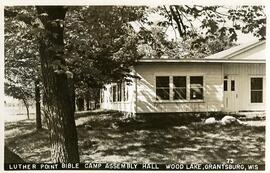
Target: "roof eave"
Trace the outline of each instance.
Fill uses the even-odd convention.
[[[137,62],[139,63],[266,63],[266,61],[264,60],[253,60],[245,59],[247,60],[239,59],[183,59],[179,60],[175,59],[142,59]]]

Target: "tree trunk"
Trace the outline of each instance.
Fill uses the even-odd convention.
[[[78,111],[83,111],[84,109],[84,99],[80,97],[77,99],[77,105]]]
[[[95,110],[98,109],[98,102],[95,100],[94,104],[94,108]]]
[[[100,107],[100,94],[99,89],[95,88],[96,91],[95,98],[94,102],[95,100],[95,109],[99,109]]]
[[[86,96],[86,110],[90,110],[90,101],[89,97]]]
[[[27,118],[29,121],[30,117],[29,112],[29,107],[28,106],[26,107],[27,113]]]
[[[29,107],[28,103],[26,99],[23,99],[23,102],[26,108],[27,114],[27,118],[29,121],[30,117],[29,112]]]
[[[42,129],[41,115],[40,104],[40,92],[39,81],[37,81],[39,80],[35,81],[35,93],[36,109],[36,129],[38,130]]]
[[[73,84],[73,78],[72,73],[68,71],[65,63],[63,34],[64,30],[64,21],[66,12],[66,8],[59,6],[39,6],[37,9],[40,19],[45,29],[43,34],[41,34],[42,38],[40,38],[40,53],[42,77],[44,88],[45,103],[44,107],[46,115],[49,119],[49,125],[51,145],[51,158],[53,163],[74,163],[79,162],[78,143],[77,135],[74,116],[75,106],[75,96]]]

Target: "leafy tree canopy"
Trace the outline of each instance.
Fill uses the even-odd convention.
[[[27,110],[31,101],[34,97],[34,85],[33,81],[38,78],[39,59],[37,47],[37,40],[33,33],[33,27],[28,26],[33,26],[35,22],[33,17],[34,11],[34,7],[6,7],[5,10],[5,60],[5,85],[4,89],[6,94],[15,98],[23,100]]]
[[[142,23],[143,23],[142,28],[146,25],[151,28],[151,32],[148,31],[148,40],[154,41],[154,46],[148,42],[145,46],[144,49],[148,50],[148,55],[150,51],[151,57],[160,57],[163,55],[173,58],[202,58],[206,56],[226,49],[235,45],[236,41],[238,40],[239,34],[252,34],[260,40],[265,39],[266,29],[266,17],[263,6],[236,6],[232,7],[220,6],[204,6],[196,5],[192,6],[184,5],[172,5],[170,6],[161,6],[151,9],[151,13],[160,15],[161,19],[154,22],[147,18],[143,18]],[[166,41],[166,32],[167,34],[170,27],[174,32],[175,36],[174,40]],[[157,30],[158,26],[161,29]]]
[[[74,76],[76,86],[76,93],[79,95],[84,95],[87,93],[94,93],[96,89],[93,91],[89,91],[89,88],[101,88],[103,84],[122,80],[130,76],[130,66],[133,65],[140,56],[137,52],[138,34],[133,29],[130,24],[130,22],[140,19],[144,13],[145,7],[108,6],[89,6],[85,7],[75,7],[70,9],[67,15],[65,35],[66,43],[66,55],[68,58],[68,63],[72,71],[75,75]]]
[[[130,71],[129,67],[135,63],[138,58],[145,57],[151,57],[158,58],[162,57],[179,58],[202,58],[206,56],[226,49],[234,45],[238,38],[239,33],[252,34],[260,40],[265,39],[266,17],[263,6],[239,6],[235,7],[215,6],[204,6],[172,5],[152,8],[137,6],[92,6],[68,7],[68,11],[65,19],[65,54],[69,69],[73,72],[76,86],[78,93],[85,93],[88,87],[97,88],[101,87],[105,83],[121,80],[130,76]],[[5,7],[5,76],[11,86],[29,86],[38,73],[39,65],[39,55],[37,47],[40,30],[44,29],[37,17],[35,7]],[[175,32],[175,39],[169,40],[167,35],[169,28]],[[159,15],[160,19],[155,21],[150,18],[152,14]],[[136,22],[140,24],[139,29],[133,28]]]

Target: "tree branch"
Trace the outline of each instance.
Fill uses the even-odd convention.
[[[181,28],[181,24],[178,19],[176,14],[175,13],[175,12],[172,6],[168,7],[170,8],[170,11],[175,22],[176,22],[177,26],[180,36],[183,36],[184,35]]]

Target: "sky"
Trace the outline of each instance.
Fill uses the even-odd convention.
[[[258,41],[258,38],[253,36],[253,34],[245,34],[240,31],[236,31],[238,39],[236,42],[236,44],[244,44],[252,42]],[[165,20],[165,18],[164,17],[159,15],[160,14],[153,13],[149,13],[148,15],[148,19],[153,22],[156,23],[159,21]],[[169,27],[166,32],[167,36],[167,39],[170,40],[175,39],[175,33],[179,38],[179,35],[176,30],[176,33],[172,27]],[[138,31],[142,24],[143,23],[135,22],[131,24],[135,30],[136,31]],[[201,24],[197,21],[194,21],[193,24],[196,27],[200,25]],[[229,21],[225,24],[231,25],[232,23],[233,22]],[[235,6],[227,7],[226,5],[227,8],[233,8],[237,6]],[[155,6],[151,6],[151,8],[156,8]],[[150,28],[144,25],[144,27],[148,28],[148,29]],[[224,10],[221,12],[225,12]]]

